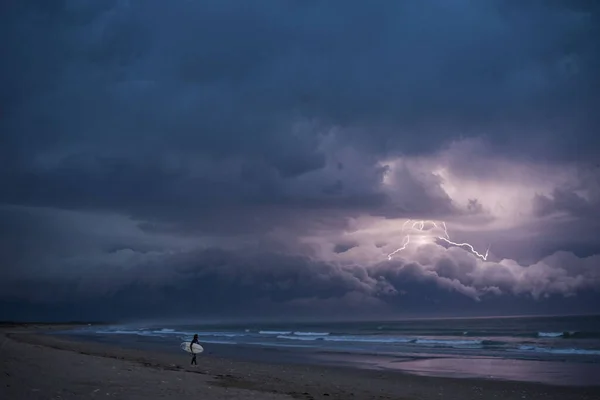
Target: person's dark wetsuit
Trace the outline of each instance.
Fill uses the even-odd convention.
[[[190,350],[192,351],[193,357],[192,355],[191,365],[197,365],[196,356],[197,356],[196,353],[193,353],[193,345],[196,344],[200,345],[197,334],[195,334],[193,339],[190,344]]]

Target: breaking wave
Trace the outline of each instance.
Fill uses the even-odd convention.
[[[307,336],[314,336],[316,337],[327,336],[331,334],[328,332],[313,332],[291,331],[272,331],[262,330],[258,332],[258,333],[262,335],[286,335]]]
[[[306,336],[284,335],[278,335],[276,339],[287,340],[314,341],[331,342],[340,342],[361,344],[404,344],[433,347],[449,347],[453,348],[466,347],[475,347],[484,345],[484,340],[453,340],[416,338],[406,337],[378,336],[354,336],[350,335],[346,336]]]
[[[553,338],[579,339],[600,339],[600,332],[590,332],[568,331],[562,332],[538,332],[538,337]]]
[[[518,347],[520,351],[528,352],[547,353],[553,354],[576,355],[600,355],[600,350],[590,349],[566,348],[550,348],[544,347],[523,345]]]
[[[414,342],[417,339],[401,338],[384,337],[346,336],[302,336],[282,335],[277,336],[278,339],[289,340],[315,341],[338,342],[361,343],[408,343],[412,341]]]
[[[327,336],[331,334],[328,332],[321,333],[317,332],[304,332],[297,331],[293,332],[294,335],[303,336]]]

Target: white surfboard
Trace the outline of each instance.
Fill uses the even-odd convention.
[[[182,342],[180,346],[182,350],[183,350],[189,353],[198,354],[203,352],[204,350],[202,346],[198,344],[194,343],[192,346],[192,349],[190,349],[190,342]]]

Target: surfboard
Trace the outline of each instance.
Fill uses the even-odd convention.
[[[189,353],[198,354],[203,352],[204,350],[202,346],[198,344],[194,343],[192,346],[192,349],[190,349],[190,342],[182,342],[180,346],[182,350],[183,350]]]

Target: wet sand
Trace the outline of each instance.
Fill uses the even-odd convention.
[[[296,365],[236,361],[212,356],[198,356],[198,367],[189,367],[189,357],[162,353],[150,353],[146,351],[125,349],[99,343],[85,343],[54,336],[33,334],[36,326],[5,326],[0,329],[0,399],[59,399],[92,398],[148,399],[169,398],[234,399],[402,399],[409,400],[450,399],[454,400],[481,399],[511,400],[516,399],[600,399],[600,387],[573,387],[504,381],[430,377],[406,374],[390,371],[374,371],[337,367]]]

